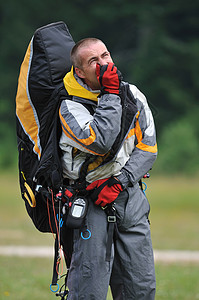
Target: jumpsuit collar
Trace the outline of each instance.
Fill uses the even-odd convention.
[[[72,65],[71,71],[66,74],[63,80],[64,84],[65,87],[69,95],[76,96],[78,97],[87,99],[92,100],[96,102],[98,102],[98,98],[100,91],[89,91],[86,87],[81,85],[79,79],[78,82],[74,75],[74,70]]]

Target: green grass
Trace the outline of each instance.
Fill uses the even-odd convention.
[[[50,300],[61,299],[56,297],[54,293],[50,291],[49,287],[51,282],[52,270],[53,259],[43,258],[20,258],[0,257],[1,272],[0,279],[0,300],[12,299],[19,300],[26,300],[24,299],[33,300],[46,299]],[[109,289],[107,300],[111,300],[112,298],[111,294]],[[63,280],[60,280],[60,287],[63,283]]]
[[[199,228],[198,224],[199,198],[199,178],[182,178],[178,177],[164,178],[152,178],[145,181],[148,185],[147,194],[151,207],[151,212],[150,216],[153,245],[155,249],[168,249],[191,250],[199,250]]]
[[[0,281],[0,300],[5,300],[9,299],[22,300],[26,299],[31,300],[46,299],[51,300],[59,299],[50,291],[49,287],[51,279],[52,267],[52,260],[47,258],[43,259],[39,258],[20,258],[0,257],[1,272]],[[199,266],[189,265],[169,265],[159,264],[156,265],[157,287],[156,300],[195,300],[199,299],[199,279],[198,275],[199,271]],[[106,300],[111,300],[112,298],[110,290]]]
[[[153,176],[145,181],[148,185],[147,194],[151,207],[151,212],[150,216],[151,224],[153,245],[155,249],[199,250],[199,228],[198,223],[199,199],[198,178],[157,178]],[[30,299],[59,299],[47,288],[51,281],[52,271],[52,259],[0,257],[0,300],[13,299],[17,300]],[[0,177],[0,245],[30,245],[39,246],[44,245],[49,246],[53,245],[53,239],[51,235],[39,233],[34,227],[25,210],[24,204],[20,195],[17,175],[15,171],[13,174],[1,174]],[[157,290],[156,300],[173,300],[191,300],[199,299],[199,265],[176,265],[156,264]],[[109,291],[108,300],[112,299]]]
[[[174,265],[156,264],[157,289],[156,296],[156,300],[195,300],[199,299],[199,276],[198,278],[199,270],[199,265],[192,266],[194,265]]]

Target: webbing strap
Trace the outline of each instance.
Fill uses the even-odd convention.
[[[114,230],[114,225],[116,224],[112,223],[109,223],[108,232],[107,246],[106,249],[106,261],[110,262],[111,254],[112,245]]]
[[[53,269],[52,284],[50,285],[54,286],[52,285],[57,285],[58,276],[57,263],[59,256],[59,250],[58,237],[56,234],[56,237],[54,247],[54,262]]]
[[[113,240],[115,228],[116,226],[116,219],[115,208],[111,206],[111,209],[109,206],[105,211],[107,215],[108,227],[108,234],[106,250],[106,261],[110,262],[111,256],[111,252]]]

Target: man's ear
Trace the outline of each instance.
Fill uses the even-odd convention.
[[[83,78],[85,78],[84,71],[77,67],[75,67],[75,71],[78,76],[78,77]]]

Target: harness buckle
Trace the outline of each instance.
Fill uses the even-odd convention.
[[[116,221],[116,216],[108,216],[107,219],[109,223],[115,223]]]

